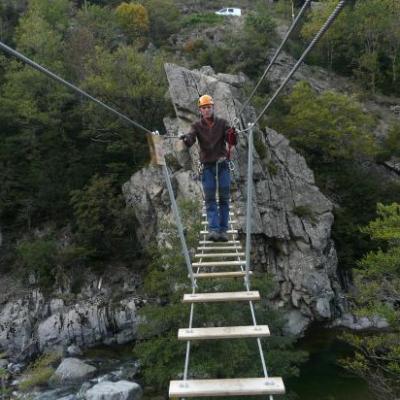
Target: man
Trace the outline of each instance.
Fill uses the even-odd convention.
[[[237,140],[234,128],[229,127],[228,123],[224,119],[218,118],[214,115],[214,103],[212,97],[208,95],[202,95],[198,101],[198,105],[201,115],[201,119],[192,125],[189,133],[180,137],[187,147],[191,147],[197,139],[200,147],[200,160],[203,165],[202,183],[204,191],[209,231],[207,240],[225,242],[229,240],[227,235],[229,215],[230,182],[231,180],[229,167],[230,147],[236,145]],[[216,195],[218,189],[219,203],[217,207]]]

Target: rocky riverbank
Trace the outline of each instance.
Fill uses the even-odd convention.
[[[10,363],[5,359],[0,360],[2,371],[3,392],[8,396],[19,399],[50,400],[60,399],[67,400],[99,400],[103,399],[114,400],[138,400],[142,398],[143,390],[136,381],[139,368],[138,363],[134,361],[131,355],[131,346],[105,347],[83,353],[78,346],[74,345],[68,347],[63,355],[54,352],[43,355],[29,368],[25,368],[25,363]]]

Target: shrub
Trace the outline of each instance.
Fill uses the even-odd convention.
[[[147,11],[145,7],[139,4],[132,3],[128,3],[122,2],[116,9],[116,15],[121,25],[125,30],[129,34],[135,37],[141,37],[148,33],[149,29],[149,17]]]
[[[218,15],[214,13],[196,13],[184,17],[181,22],[181,26],[184,27],[189,27],[197,25],[204,25],[209,26],[214,25],[218,25],[223,23],[226,17]]]
[[[56,264],[57,254],[57,249],[56,240],[49,238],[39,238],[32,240],[23,240],[17,247],[17,253],[23,266],[36,275],[41,286],[47,287],[51,286],[54,282]]]
[[[19,384],[19,389],[23,391],[27,391],[37,386],[42,386],[47,384],[50,378],[54,372],[54,365],[59,362],[62,357],[60,353],[52,352],[41,356],[30,366],[22,376],[22,380]]]
[[[293,213],[300,218],[304,218],[308,219],[312,222],[316,221],[315,220],[315,217],[310,207],[305,205],[301,205],[293,208]]]

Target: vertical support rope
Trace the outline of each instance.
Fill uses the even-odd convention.
[[[182,223],[176,201],[172,186],[170,177],[167,166],[163,165],[162,167],[168,190],[173,212],[176,222],[178,233],[181,243],[183,253],[189,276],[192,284],[192,288],[196,288],[196,284],[194,278],[192,266],[184,234]]]
[[[248,164],[247,181],[247,185],[246,224],[246,244],[245,248],[246,274],[245,280],[248,287],[250,287],[249,275],[250,261],[251,234],[251,215],[252,201],[253,179],[253,131],[254,125],[249,123],[248,148]]]
[[[287,41],[290,35],[297,25],[301,17],[306,9],[310,4],[311,0],[306,0],[303,5],[301,9],[292,23],[280,45],[276,51],[269,64],[265,70],[263,74],[247,99],[240,110],[238,117],[239,119],[255,94],[263,81],[274,64]]]
[[[258,123],[264,114],[270,107],[291,78],[298,69],[306,57],[330,27],[342,10],[345,5],[347,0],[340,0],[338,4],[335,9],[315,36],[287,76],[263,109],[256,118],[254,125]]]

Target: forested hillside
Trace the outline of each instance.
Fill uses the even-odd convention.
[[[381,384],[376,393],[380,398],[395,399],[399,396],[399,332],[400,274],[398,240],[400,191],[400,177],[384,163],[400,158],[400,120],[394,111],[400,107],[400,2],[395,0],[352,0],[306,62],[311,65],[325,68],[351,81],[352,93],[333,91],[319,92],[306,82],[301,82],[281,97],[260,125],[272,127],[287,137],[294,148],[304,155],[322,192],[336,204],[333,235],[338,251],[340,272],[344,289],[351,289],[351,301],[363,315],[384,315],[391,323],[392,331],[366,343],[355,337],[346,338],[361,350],[357,359],[346,363],[354,372]],[[136,171],[148,162],[147,142],[143,132],[126,125],[96,106],[7,55],[0,54],[0,272],[26,283],[33,275],[35,284],[48,291],[54,289],[60,271],[72,272],[79,291],[79,276],[85,268],[100,274],[111,265],[120,263],[131,268],[147,255],[135,238],[135,221],[122,196],[121,185]],[[146,127],[163,131],[163,118],[174,113],[168,97],[163,63],[172,62],[191,68],[210,65],[218,72],[245,73],[249,79],[248,92],[261,74],[279,40],[279,32],[291,23],[292,4],[297,11],[303,1],[232,1],[229,5],[242,7],[244,14],[238,21],[215,15],[213,11],[227,5],[225,1],[169,0],[140,0],[129,2],[112,0],[0,0],[0,40],[112,106]],[[298,57],[336,4],[336,0],[322,0],[313,4],[288,44],[287,50],[293,57]],[[266,80],[253,102],[256,108],[263,107],[273,90]],[[365,104],[385,104],[374,112]],[[353,290],[354,280],[361,291]]]

